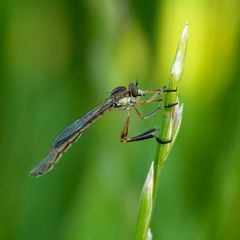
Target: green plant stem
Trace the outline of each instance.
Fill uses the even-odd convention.
[[[159,137],[162,141],[167,141],[172,140],[171,143],[165,144],[158,144],[154,161],[151,165],[149,172],[143,187],[140,202],[137,231],[136,240],[151,240],[152,238],[150,227],[151,222],[155,204],[156,202],[159,180],[164,164],[173,145],[179,130],[181,123],[183,107],[183,104],[179,105],[178,92],[177,89],[179,80],[182,76],[185,60],[188,36],[188,23],[186,23],[181,36],[174,61],[172,67],[171,73],[166,85],[166,90],[177,90],[175,91],[166,91],[163,103],[166,106],[170,104],[177,103],[174,107],[168,107],[164,108],[162,122],[161,127],[162,131]]]

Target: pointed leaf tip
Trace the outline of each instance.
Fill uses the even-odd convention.
[[[174,62],[172,66],[171,76],[175,79],[175,81],[179,80],[181,78],[185,62],[186,51],[187,47],[188,37],[188,21],[187,21],[182,31],[182,32],[178,46]]]
[[[154,177],[154,172],[153,163],[152,161],[150,169],[147,176],[146,180],[144,184],[144,191],[148,190],[151,196],[153,191]]]
[[[180,44],[182,41],[187,41],[188,35],[188,21],[186,21],[186,23],[183,29],[180,40]]]

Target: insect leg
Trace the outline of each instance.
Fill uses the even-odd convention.
[[[153,133],[158,130],[160,129],[156,128],[153,128],[142,133],[133,137],[129,138],[128,137],[129,122],[130,116],[130,110],[128,110],[128,115],[121,133],[120,137],[120,141],[124,143],[139,141],[146,140],[146,139],[155,138],[158,143],[162,144],[166,144],[171,143],[172,139],[165,141],[162,140]],[[164,107],[169,108],[174,106],[178,104],[178,102],[174,102],[176,103],[166,105],[164,106],[159,106],[151,112],[146,116],[143,116],[139,111],[135,105],[133,106],[136,112],[138,117],[143,120],[144,119],[146,119],[154,114],[162,108]]]
[[[172,142],[172,139],[165,141],[162,140],[154,134],[154,132],[160,130],[156,128],[152,128],[152,129],[146,131],[141,134],[135,136],[130,138],[121,139],[121,142],[126,143],[138,141],[141,141],[153,138],[155,138],[158,143],[163,144],[167,144]]]
[[[128,111],[128,115],[123,128],[121,132],[120,139],[121,142],[124,142],[128,137],[129,122],[130,118],[130,113],[131,113],[129,109]]]
[[[161,93],[166,92],[172,93],[173,92],[177,92],[177,89],[166,89],[166,86],[162,87],[161,89],[149,90],[145,90],[142,92],[147,93],[156,93],[152,95],[149,99],[145,100],[140,100],[138,101],[138,105],[141,105],[147,103],[158,102],[164,100],[162,99],[157,99],[156,101],[156,99]]]
[[[149,90],[145,90],[142,92],[147,93],[156,93],[152,95],[149,99],[145,100],[139,100],[137,103],[137,105],[141,105],[147,103],[158,102],[164,100],[162,99],[157,99],[156,101],[156,99],[161,93],[165,91],[166,87],[161,88],[163,89]]]
[[[160,95],[160,92],[156,92],[156,93],[149,98],[150,99],[144,100],[139,100],[137,103],[137,105],[142,105],[146,103],[148,103],[155,102],[157,97]]]
[[[136,112],[138,117],[142,120],[144,120],[150,117],[162,108],[162,106],[159,106],[147,115],[145,116],[143,116],[141,112],[138,110],[136,106],[134,106],[134,108]]]
[[[165,91],[166,90],[166,86],[161,87],[163,88],[158,89],[148,90],[144,90],[144,93],[152,93],[156,92],[160,93]]]
[[[135,105],[133,106],[136,112],[138,117],[142,120],[144,120],[150,117],[162,108],[169,108],[174,106],[178,104],[178,101],[176,102],[175,103],[162,106],[159,106],[147,115],[145,116],[144,117],[140,111],[139,111]]]

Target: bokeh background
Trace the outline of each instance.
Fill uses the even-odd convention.
[[[126,116],[125,112],[118,111],[109,113],[93,125],[64,156],[54,170],[43,177],[35,179],[28,176],[29,171],[44,157],[56,135],[67,125],[107,97],[112,88],[138,80],[142,89],[149,89],[161,87],[168,78],[180,35],[185,22],[189,20],[189,42],[184,74],[179,86],[181,101],[185,104],[182,126],[177,140],[166,164],[160,181],[158,199],[152,225],[153,238],[170,240],[177,239],[240,239],[240,106],[240,78],[239,71],[240,37],[239,0],[195,1],[185,0],[151,1],[77,0],[59,1],[1,1],[0,3],[0,133],[0,239],[9,240],[54,239],[58,240],[93,239],[116,240],[134,239],[135,235],[138,206],[141,189],[156,150],[156,143],[150,140],[133,144],[120,144],[119,137]],[[143,122],[132,116],[130,134],[134,135],[155,126],[159,126],[158,114]],[[142,111],[148,113],[153,106],[145,106]]]

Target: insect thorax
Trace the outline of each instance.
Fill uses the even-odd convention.
[[[119,109],[124,109],[122,110],[130,109],[128,108],[136,103],[136,99],[133,97],[124,97],[120,99],[116,102],[116,108]]]

